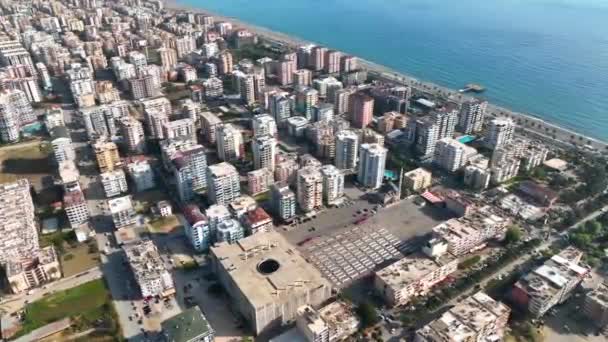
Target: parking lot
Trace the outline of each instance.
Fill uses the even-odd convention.
[[[391,259],[398,259],[402,256],[395,247],[399,242],[397,238],[388,232],[385,228],[375,227],[359,227],[355,226],[338,234],[312,240],[302,246],[307,259],[311,262],[337,287],[342,287],[372,271],[375,267]]]
[[[336,234],[353,226],[369,226],[384,227],[401,242],[430,232],[434,226],[452,217],[447,210],[430,206],[421,207],[414,203],[412,198],[407,198],[398,203],[386,208],[371,203],[364,199],[350,197],[351,205],[335,208],[329,208],[317,214],[305,222],[291,226],[283,227],[278,229],[290,242],[297,245],[303,241],[325,236]]]

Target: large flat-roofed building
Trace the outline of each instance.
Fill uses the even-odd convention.
[[[166,269],[158,251],[153,241],[149,240],[141,240],[136,242],[128,243],[123,246],[127,259],[136,281],[144,298],[157,296],[166,297],[175,293],[174,283],[170,272]]]
[[[258,334],[277,325],[295,320],[298,307],[305,305],[318,306],[331,296],[331,285],[317,270],[302,257],[295,247],[288,243],[283,236],[276,232],[272,231],[253,235],[240,240],[233,244],[222,244],[211,248],[211,254],[213,267],[220,281],[237,307],[250,324],[254,332]]]
[[[382,296],[388,305],[393,306],[406,304],[414,297],[426,294],[435,285],[457,270],[458,259],[446,253],[440,257],[430,258],[424,254],[420,253],[416,253],[406,257],[386,267],[375,274],[374,280],[375,288]]]
[[[469,341],[502,341],[511,309],[503,304],[496,301],[483,292],[479,292],[462,301],[441,316],[417,331],[415,341],[418,342],[446,342]]]
[[[110,216],[111,215],[115,228],[121,228],[135,223],[136,221],[135,213],[130,196],[124,196],[115,198],[107,200],[107,205]]]
[[[9,261],[5,266],[6,277],[12,293],[19,293],[35,287],[40,286],[54,280],[61,278],[61,269],[58,256],[53,246],[48,246],[30,254],[27,259]]]
[[[565,302],[570,296],[575,288],[582,281],[589,271],[588,269],[579,265],[583,252],[573,247],[569,247],[564,250],[547,261],[542,265],[524,276],[515,284],[511,292],[511,297],[513,301],[530,312],[534,317],[541,317],[554,306]]]
[[[592,321],[595,326],[601,329],[605,329],[608,325],[608,284],[604,283],[599,286],[599,287],[592,291],[587,293],[585,299],[583,307],[583,311],[586,316]]]

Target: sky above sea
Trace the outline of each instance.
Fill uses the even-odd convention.
[[[494,103],[518,111],[535,115],[548,121],[608,141],[608,0],[341,0],[178,0],[179,4],[196,7],[312,41],[353,54],[423,80],[456,89],[473,82],[483,84],[488,90],[483,96]]]

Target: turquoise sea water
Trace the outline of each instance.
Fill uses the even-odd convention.
[[[468,83],[475,82],[484,85],[488,89],[484,96],[492,102],[517,111],[534,114],[548,121],[608,141],[608,1],[600,0],[177,0],[181,4],[196,7],[320,43],[353,54],[424,80],[457,89]]]

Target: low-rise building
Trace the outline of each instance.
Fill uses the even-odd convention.
[[[504,337],[506,327],[510,313],[510,308],[502,303],[496,301],[483,292],[479,292],[460,302],[436,319],[426,325],[417,331],[415,341],[418,342],[446,342],[469,341],[502,341]]]
[[[127,260],[137,283],[143,298],[148,298],[157,296],[166,297],[173,295],[175,291],[173,280],[170,272],[166,269],[158,251],[153,241],[149,240],[141,240],[123,245]]]
[[[271,230],[273,226],[272,218],[268,214],[262,207],[258,207],[251,211],[250,211],[243,215],[242,222],[247,233],[250,235],[258,233],[267,232]]]
[[[447,278],[451,274],[457,270],[458,259],[449,254],[445,254],[439,257],[431,258],[422,253],[415,253],[404,258],[376,272],[374,279],[375,288],[384,299],[388,305],[393,306],[408,304],[413,297],[424,295],[430,291],[433,286]]]
[[[588,273],[588,269],[579,265],[583,252],[573,247],[569,247],[564,250],[547,261],[541,266],[521,278],[514,286],[511,292],[511,297],[514,302],[526,310],[535,317],[541,317],[554,306],[563,303],[569,298],[573,291],[581,282]]]
[[[161,217],[167,217],[172,215],[173,213],[172,207],[169,201],[159,201],[157,204],[157,209],[160,216]]]
[[[235,219],[229,219],[223,220],[217,223],[216,230],[216,242],[220,243],[224,242],[232,244],[245,237],[245,231],[243,227],[240,222]]]
[[[213,342],[215,339],[215,331],[211,326],[203,314],[198,306],[194,306],[162,322],[161,325],[162,334],[165,342]]]
[[[231,218],[232,216],[229,210],[226,206],[222,205],[212,205],[206,209],[205,214],[209,222],[210,230],[213,232],[217,229],[217,225],[222,221]],[[214,232],[213,234],[213,238],[216,236]]]
[[[247,195],[241,195],[233,200],[228,206],[231,213],[234,217],[240,220],[246,213],[256,209],[258,205],[256,200],[252,197]]]
[[[61,269],[57,255],[53,246],[49,246],[35,251],[26,259],[9,261],[4,266],[6,277],[12,293],[19,293],[42,285],[54,280],[61,278]]]

